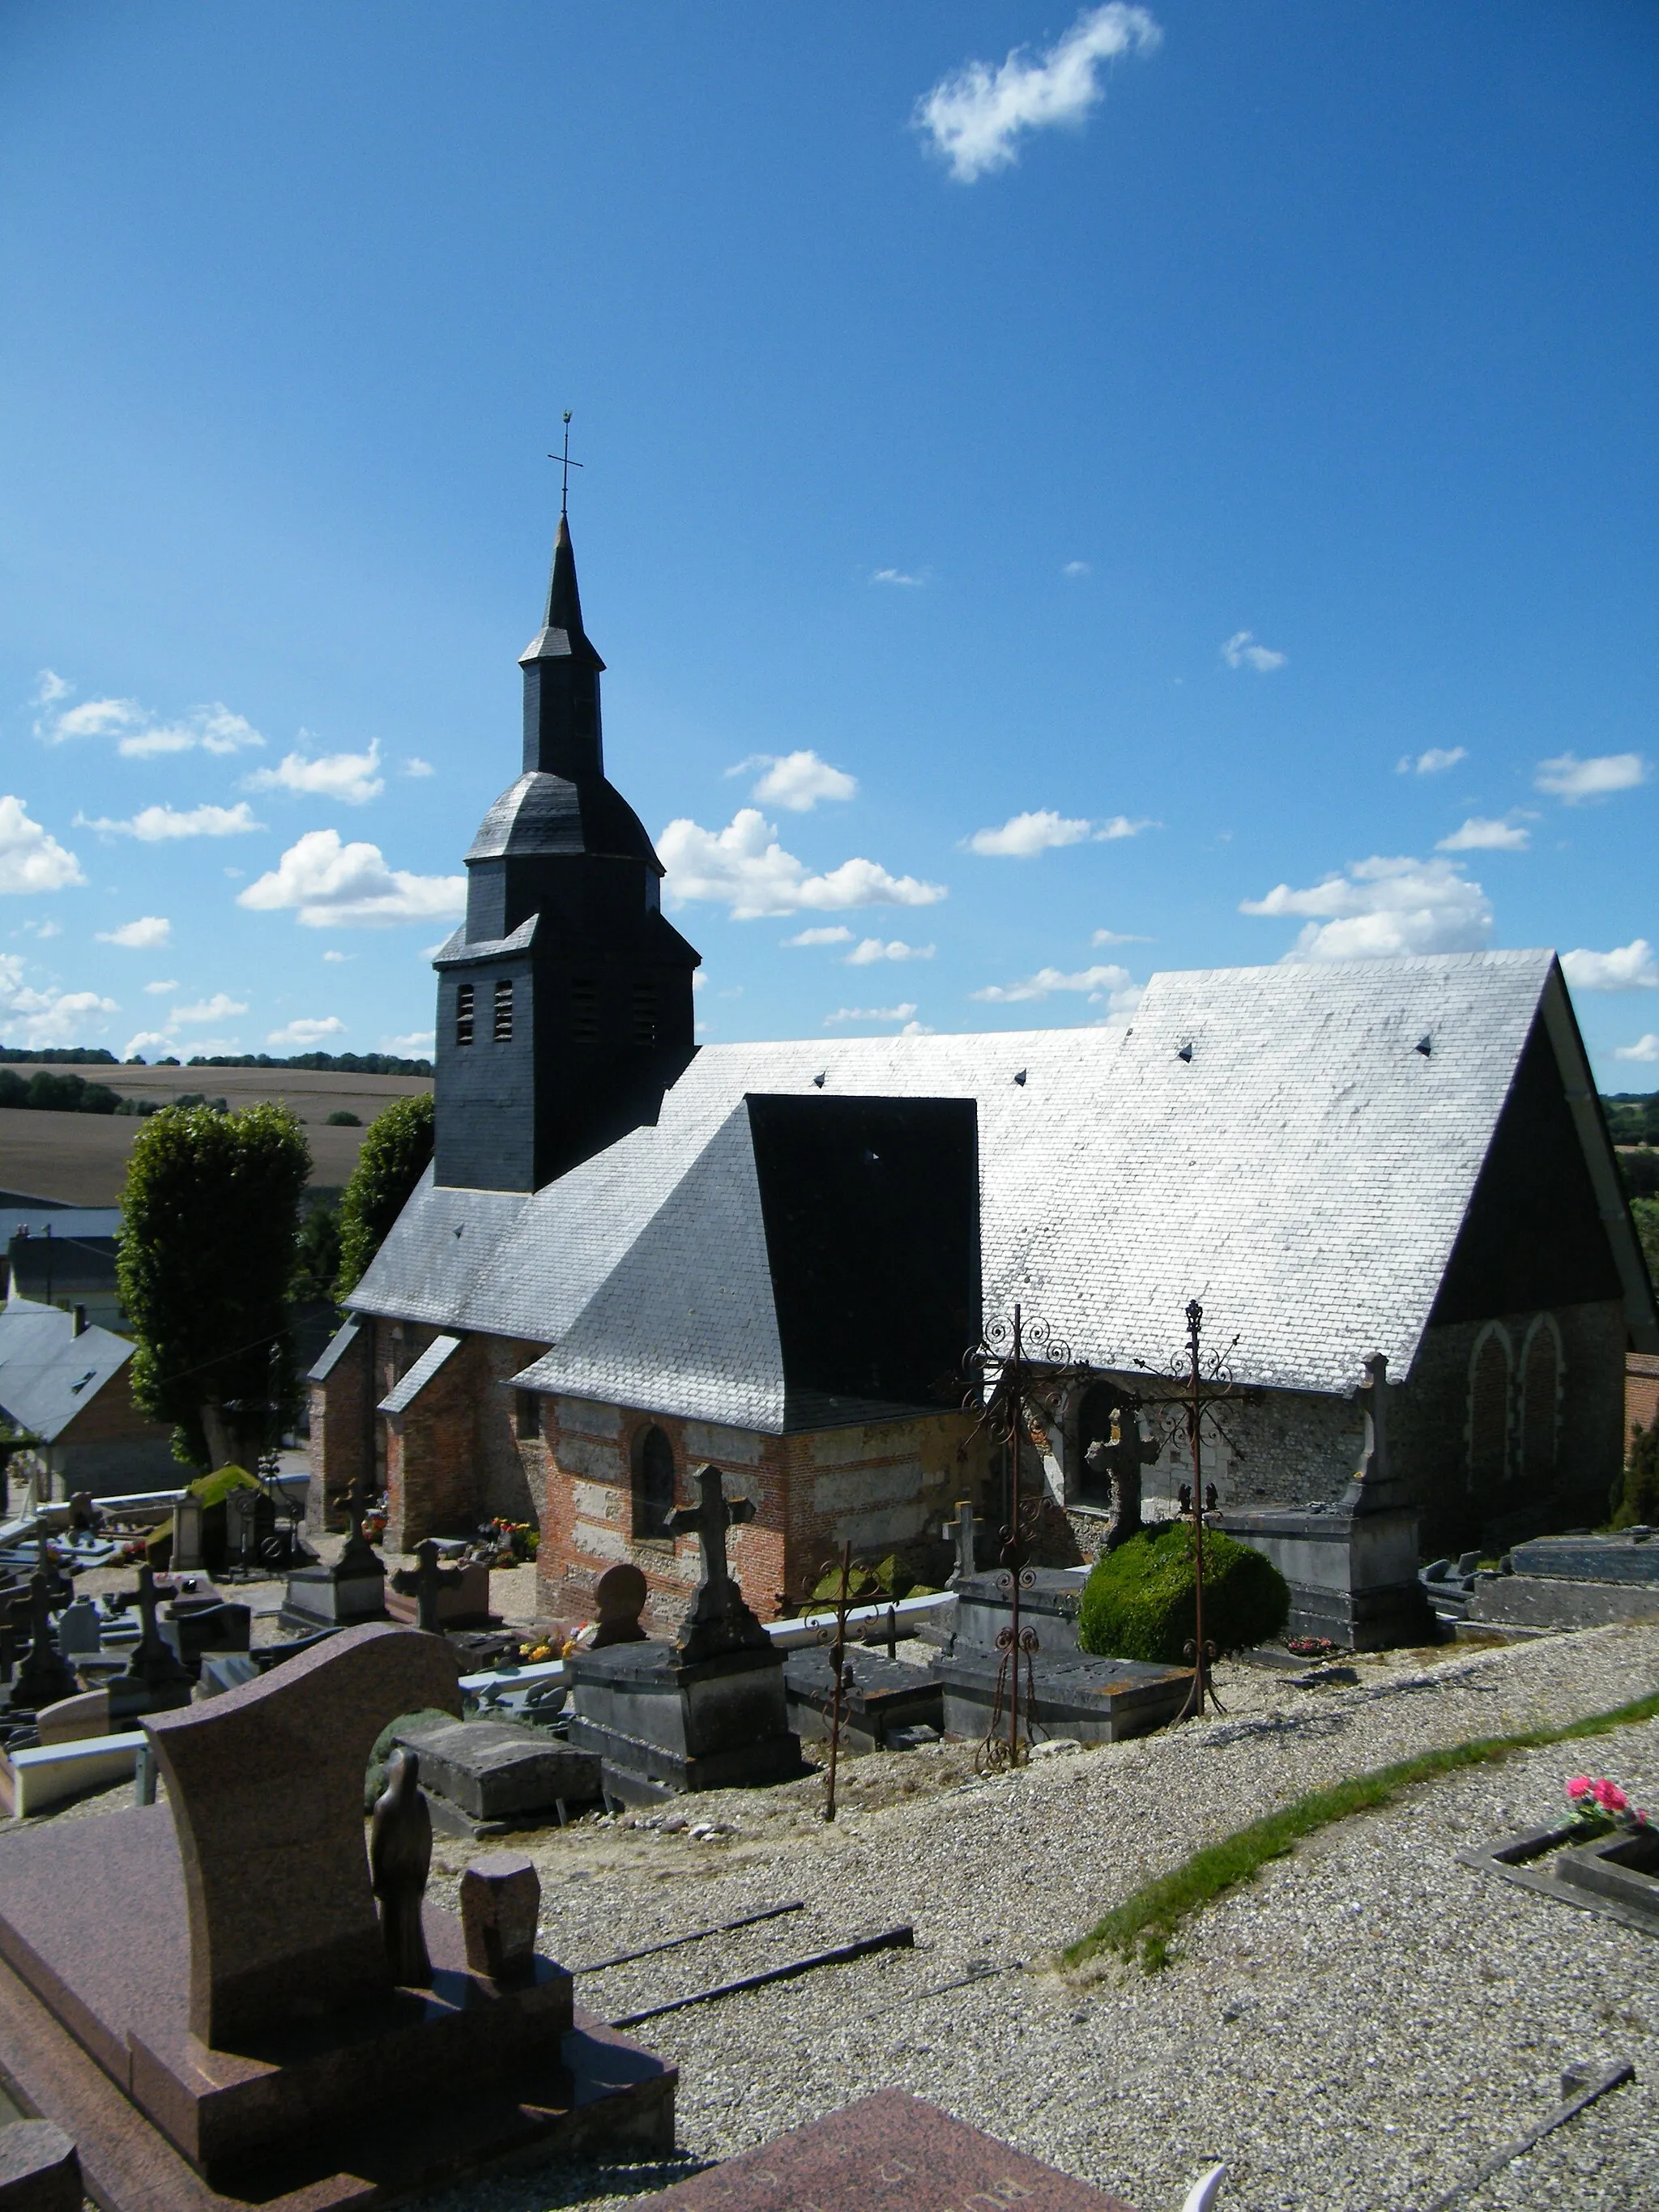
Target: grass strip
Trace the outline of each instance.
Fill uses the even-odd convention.
[[[1222,1893],[1253,1878],[1264,1863],[1287,1855],[1298,1840],[1336,1821],[1387,1805],[1408,1789],[1467,1768],[1497,1763],[1516,1753],[1604,1734],[1659,1717],[1658,1693],[1572,1723],[1468,1741],[1426,1752],[1309,1793],[1222,1840],[1196,1851],[1170,1872],[1144,1885],[1106,1914],[1092,1930],[1061,1954],[1063,1964],[1074,1968],[1103,1950],[1137,1961],[1150,1974],[1170,1963],[1170,1944],[1181,1923]]]

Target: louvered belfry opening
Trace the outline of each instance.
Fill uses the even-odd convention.
[[[513,1037],[514,1018],[514,986],[511,979],[501,979],[495,983],[494,992],[493,1041],[497,1043],[511,1042]]]

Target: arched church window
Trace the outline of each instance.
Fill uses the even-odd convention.
[[[653,1541],[670,1540],[666,1522],[674,1510],[676,1499],[676,1471],[672,1443],[661,1427],[653,1425],[646,1430],[635,1446],[633,1529],[635,1539]]]
[[[1509,1338],[1501,1328],[1493,1324],[1478,1340],[1469,1370],[1468,1462],[1470,1488],[1478,1491],[1496,1490],[1506,1481],[1510,1472],[1510,1408],[1512,1363]]]
[[[1087,1466],[1086,1453],[1094,1442],[1110,1442],[1114,1418],[1121,1405],[1121,1393],[1114,1386],[1097,1383],[1085,1393],[1079,1407],[1074,1457],[1070,1492],[1079,1503],[1107,1509],[1111,1504],[1111,1479],[1103,1470],[1097,1474]]]
[[[501,979],[494,984],[494,998],[493,1039],[498,1042],[510,1042],[513,1036],[513,1007],[514,987],[511,979]]]
[[[1562,1358],[1559,1334],[1553,1316],[1542,1314],[1534,1320],[1526,1341],[1522,1366],[1522,1461],[1524,1475],[1529,1483],[1547,1484],[1556,1470]]]
[[[461,983],[457,988],[455,1042],[458,1046],[471,1046],[474,1040],[475,987],[470,983]]]

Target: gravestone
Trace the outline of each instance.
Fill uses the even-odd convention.
[[[669,1530],[697,1535],[702,1574],[675,1643],[632,1642],[573,1655],[570,1744],[601,1757],[605,1795],[629,1804],[650,1803],[687,1791],[758,1785],[798,1778],[803,1771],[798,1737],[788,1724],[782,1657],[744,1599],[726,1563],[726,1538],[729,1526],[754,1517],[751,1503],[726,1498],[720,1471],[707,1464],[696,1474],[700,1504],[670,1517]]]
[[[30,1646],[27,1656],[17,1669],[11,1689],[11,1708],[35,1711],[76,1694],[82,1685],[58,1648],[52,1616],[52,1589],[47,1576],[36,1572],[30,1583]]]
[[[97,1606],[90,1598],[78,1597],[64,1608],[58,1622],[58,1643],[62,1654],[71,1662],[100,1654],[103,1646],[100,1618]]]
[[[519,1853],[496,1852],[474,1861],[463,1871],[459,1897],[468,1965],[499,1982],[520,1981],[533,1971],[541,1893],[540,1880],[532,1860]]]
[[[187,1490],[176,1500],[173,1510],[173,1538],[170,1566],[173,1573],[198,1572],[204,1569],[203,1534],[204,1509],[200,1499]]]
[[[648,1640],[640,1619],[648,1595],[648,1584],[642,1571],[630,1563],[620,1563],[608,1569],[599,1579],[594,1592],[598,1628],[589,1649],[601,1650],[614,1644]]]
[[[1092,1443],[1085,1455],[1085,1463],[1095,1475],[1106,1477],[1110,1484],[1111,1516],[1103,1548],[1109,1552],[1117,1549],[1142,1529],[1142,1470],[1156,1462],[1162,1448],[1156,1439],[1141,1436],[1139,1417],[1121,1406],[1113,1413],[1110,1438]]]
[[[1633,1528],[1613,1534],[1537,1538],[1514,1546],[1508,1556],[1510,1573],[1475,1572],[1468,1591],[1467,1618],[1474,1623],[1571,1629],[1659,1616],[1659,1532]]]
[[[442,1565],[437,1540],[428,1539],[416,1547],[416,1567],[397,1570],[388,1579],[387,1609],[394,1617],[410,1620],[427,1633],[441,1633],[450,1627],[476,1627],[489,1620],[489,1567],[479,1561]]]
[[[1020,1624],[1037,1638],[1036,1648],[1021,1664],[1021,1732],[1028,1718],[1036,1735],[1109,1742],[1156,1729],[1177,1717],[1191,1690],[1191,1669],[1085,1654],[1078,1643],[1078,1618],[1089,1568],[1027,1568],[1020,1574]],[[945,1735],[972,1740],[985,1736],[999,1708],[1006,1715],[1007,1691],[1006,1641],[1012,1628],[1012,1573],[1006,1569],[971,1577],[959,1589],[956,1632],[939,1665]]]
[[[124,1675],[110,1684],[112,1717],[118,1723],[125,1717],[188,1703],[193,1686],[191,1672],[161,1634],[158,1620],[158,1599],[153,1568],[146,1562],[138,1567],[138,1587],[135,1595],[141,1618],[140,1637]]]
[[[252,1573],[256,1568],[262,1493],[240,1487],[228,1492],[223,1501],[225,1517],[225,1547],[227,1565],[242,1575]]]
[[[908,1747],[927,1736],[911,1735],[903,1746],[891,1745],[894,1736],[916,1729],[937,1736],[944,1729],[942,1690],[936,1669],[890,1660],[866,1647],[848,1646],[842,1662],[848,1675],[842,1693],[841,1745],[854,1754],[893,1747]],[[802,1650],[788,1654],[784,1665],[789,1721],[801,1736],[826,1741],[830,1732],[836,1678],[823,1650]]]
[[[940,1529],[940,1535],[954,1547],[954,1565],[948,1580],[948,1587],[954,1589],[975,1575],[977,1570],[977,1545],[980,1531],[988,1525],[975,1517],[970,1498],[959,1501],[954,1515]]]
[[[60,2129],[41,2120],[18,2120],[0,2127],[0,2212],[82,2212],[84,2194],[80,2165],[75,2144]]]
[[[886,2088],[726,2161],[648,2200],[663,2212],[1130,2212],[1121,2199],[1065,2175],[904,2092]]]
[[[1652,1936],[1659,1936],[1659,1828],[1620,1829],[1587,1839],[1577,1825],[1564,1823],[1554,1827],[1524,1832],[1456,1854],[1462,1863],[1579,1909],[1596,1912]]]
[[[414,1722],[398,1731],[396,1741],[417,1751],[434,1823],[445,1831],[478,1839],[563,1817],[565,1806],[591,1803],[601,1796],[600,1761],[593,1753],[562,1743],[543,1729],[498,1720],[477,1719],[455,1723]]]
[[[365,1485],[360,1479],[353,1486],[347,1499],[348,1534],[340,1558],[332,1567],[314,1560],[289,1574],[285,1601],[279,1616],[283,1627],[303,1634],[325,1627],[344,1627],[386,1620],[386,1574],[385,1565],[363,1531],[368,1501]]]
[[[0,2066],[31,2105],[75,2135],[91,2192],[106,2212],[159,2206],[206,2212],[216,2190],[257,2198],[266,2212],[332,2212],[459,2178],[478,2163],[594,2136],[659,2151],[672,2143],[672,2073],[611,2032],[573,2014],[569,1974],[543,1957],[507,1984],[470,1968],[461,1921],[420,1898],[419,1846],[376,1852],[381,1891],[424,1939],[430,1985],[397,1981],[363,1841],[362,1777],[375,1735],[401,1711],[460,1705],[454,1658],[443,1642],[408,1630],[372,1626],[344,1632],[240,1690],[148,1723],[169,1802],[13,1840],[0,1899]]]

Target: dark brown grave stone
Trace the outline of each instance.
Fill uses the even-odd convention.
[[[0,2212],[82,2212],[84,2189],[76,2144],[59,2129],[47,2121],[18,2121],[0,2128]]]
[[[996,2207],[1018,2208],[1018,2212],[1130,2212],[1121,2199],[1060,2173],[913,2096],[885,2089],[644,2201],[667,2212],[990,2212]]]
[[[523,1979],[533,1968],[541,1895],[540,1880],[532,1862],[522,1854],[496,1851],[471,1863],[461,1876],[459,1898],[467,1959],[471,1968],[498,1982]]]
[[[598,1628],[589,1649],[599,1650],[616,1644],[646,1640],[646,1632],[641,1625],[641,1617],[649,1590],[644,1572],[630,1563],[621,1563],[608,1569],[598,1580],[594,1592]]]

